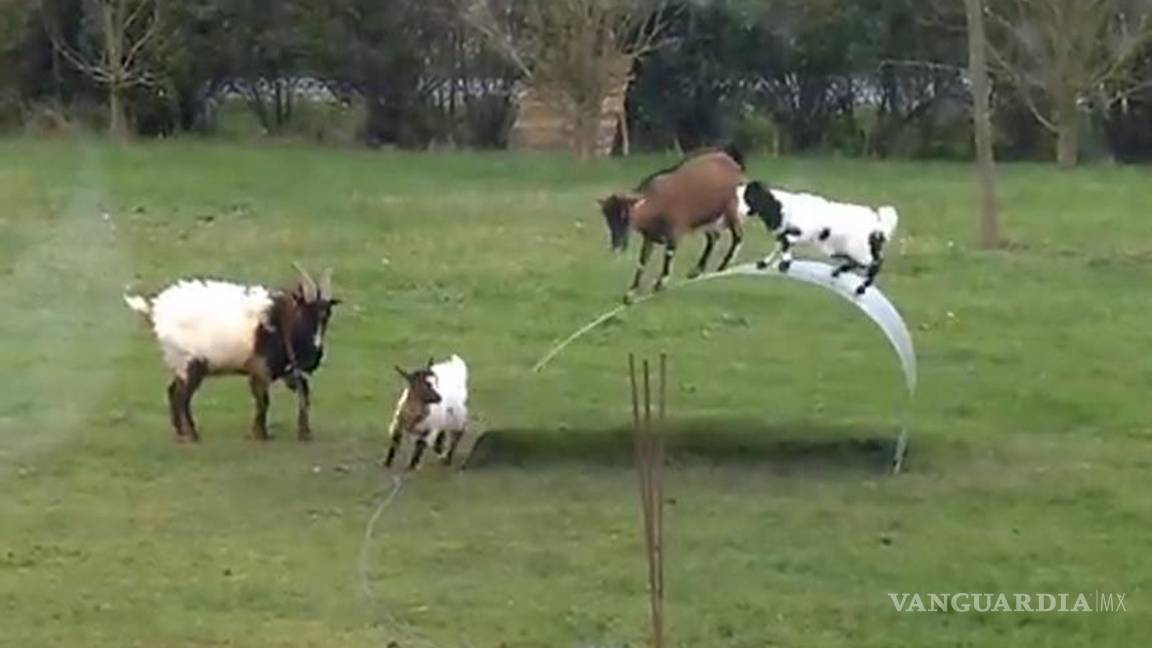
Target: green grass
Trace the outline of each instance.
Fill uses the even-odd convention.
[[[672,463],[668,476],[668,629],[676,646],[1136,646],[1149,633],[1152,428],[1148,422],[1152,246],[1147,234],[1152,191],[1146,169],[1007,166],[1001,176],[1010,252],[975,251],[971,172],[961,165],[804,159],[754,160],[754,176],[859,201],[891,201],[902,209],[900,237],[880,283],[913,327],[922,370],[908,474],[890,479],[882,471],[902,404],[900,372],[879,331],[841,301],[812,288],[781,282],[730,280],[657,298],[577,343],[539,376],[528,369],[557,339],[617,302],[634,260],[610,255],[593,199],[632,182],[664,159],[586,164],[542,156],[401,154],[180,142],[113,148],[99,142],[0,142],[0,359],[0,644],[15,646],[504,646],[641,646],[646,629],[645,566],[626,432],[629,416],[623,360],[627,352],[671,354]],[[342,305],[330,333],[331,354],[315,381],[314,444],[298,445],[290,425],[294,403],[282,387],[274,393],[274,442],[262,445],[245,438],[251,406],[243,380],[211,380],[195,402],[204,443],[176,446],[167,427],[162,363],[146,328],[119,300],[125,285],[148,291],[190,273],[280,284],[292,278],[288,260],[333,267]],[[417,473],[381,517],[368,551],[364,593],[358,563],[365,525],[390,483],[377,465],[398,381],[390,368],[455,351],[472,364],[472,407],[492,436],[474,471]],[[1127,614],[896,614],[887,592],[1092,592],[1127,592]],[[762,228],[753,226],[745,258],[770,247]],[[698,252],[694,241],[679,258],[680,277]]]

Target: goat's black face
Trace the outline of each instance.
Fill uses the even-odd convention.
[[[323,358],[325,336],[333,308],[340,303],[341,300],[322,296],[309,300],[302,293],[298,292],[293,295],[296,309],[296,319],[294,329],[293,344],[296,360],[300,365],[299,369],[306,372],[311,372],[318,368]]]
[[[771,232],[778,229],[783,221],[782,205],[760,181],[753,181],[746,186],[744,194],[744,201],[748,205],[750,213],[759,216]]]
[[[605,199],[598,201],[610,234],[610,246],[613,251],[620,252],[627,249],[630,226],[628,213],[635,201],[624,196],[614,194]]]
[[[438,404],[442,399],[435,386],[435,374],[430,370],[431,360],[429,366],[409,372],[397,366],[394,368],[407,382],[409,393],[420,402],[426,404]]]

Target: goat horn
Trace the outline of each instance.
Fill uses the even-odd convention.
[[[320,284],[319,286],[320,296],[326,299],[332,296],[332,268],[326,268],[321,278]]]
[[[318,298],[319,294],[319,288],[314,280],[300,264],[295,261],[291,263],[301,276],[302,280],[302,285],[304,289],[304,298],[308,301],[312,301]]]

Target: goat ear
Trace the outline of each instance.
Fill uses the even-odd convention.
[[[433,366],[434,362],[434,357],[430,356],[427,363],[427,367],[430,368]]]
[[[397,373],[406,380],[410,380],[410,375],[403,369],[397,365],[394,365],[394,368]]]

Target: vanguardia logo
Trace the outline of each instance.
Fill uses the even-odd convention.
[[[981,613],[996,612],[1119,613],[1127,611],[1126,593],[1096,592],[1089,593],[887,593],[897,612],[977,612]]]

